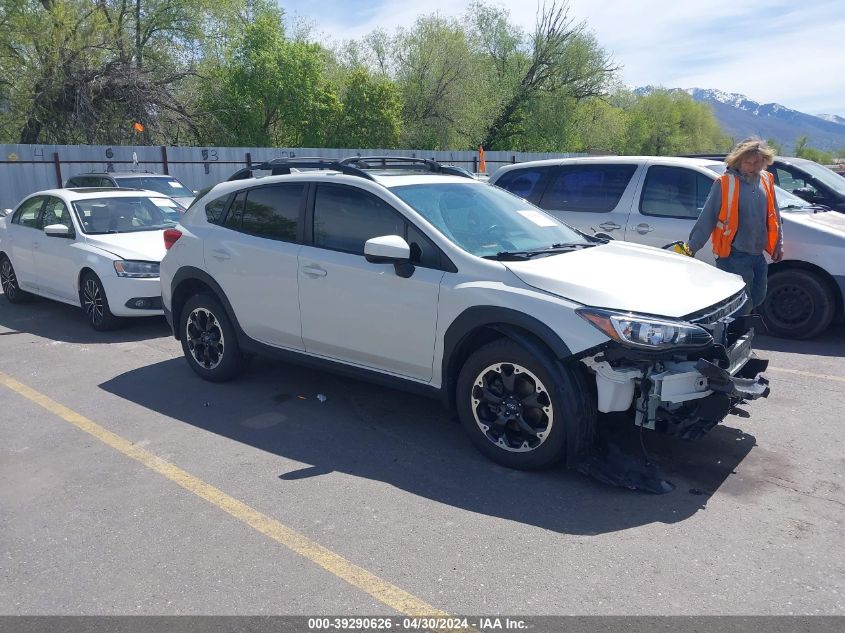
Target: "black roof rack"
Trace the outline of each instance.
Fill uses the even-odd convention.
[[[456,167],[445,165],[430,159],[406,157],[376,156],[354,156],[342,160],[341,164],[354,166],[362,170],[384,169],[395,170],[424,171],[458,176],[473,179],[475,178],[468,172]]]
[[[365,178],[369,180],[376,180],[369,174],[357,167],[346,164],[342,161],[329,160],[320,158],[278,158],[241,169],[230,176],[228,181],[247,179],[253,177],[253,172],[257,170],[270,171],[272,175],[286,175],[291,173],[291,169],[309,169],[337,171],[349,175],[353,175]]]

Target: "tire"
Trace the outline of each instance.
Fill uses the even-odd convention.
[[[93,272],[88,272],[82,275],[79,288],[80,304],[87,321],[94,330],[102,332],[112,330],[120,324],[120,319],[112,314],[104,288],[98,277]]]
[[[835,297],[825,282],[816,275],[808,271],[796,269],[778,271],[768,276],[768,289],[766,298],[761,307],[761,313],[769,333],[782,338],[805,339],[815,337],[829,326],[835,314]]]
[[[213,382],[225,382],[238,376],[246,366],[246,360],[240,350],[236,332],[224,308],[214,297],[208,294],[198,294],[193,296],[185,303],[179,318],[179,332],[184,355],[189,365],[201,378]]]
[[[551,357],[537,357],[511,339],[498,339],[479,349],[468,358],[461,369],[456,386],[456,406],[461,424],[477,448],[490,459],[506,467],[523,470],[535,470],[549,467],[560,461],[565,453],[568,424],[589,424],[595,419],[595,405],[583,395],[589,391],[573,370],[558,363]]]
[[[16,274],[9,258],[5,254],[0,257],[0,285],[7,301],[12,304],[18,304],[26,302],[32,296],[20,289],[17,280]]]

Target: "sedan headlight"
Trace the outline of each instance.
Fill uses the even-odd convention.
[[[647,349],[658,350],[680,347],[703,347],[713,343],[713,339],[709,332],[698,326],[679,321],[665,320],[628,313],[620,313],[601,309],[583,308],[575,311],[583,318],[614,340],[624,345]]]
[[[115,271],[119,277],[139,278],[159,278],[160,264],[157,262],[133,261],[123,260],[116,260],[114,264]]]

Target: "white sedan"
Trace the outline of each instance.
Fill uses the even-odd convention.
[[[15,210],[7,210],[0,219],[0,280],[5,297],[11,304],[21,303],[31,293],[81,307],[92,327],[100,331],[111,329],[119,323],[120,317],[163,315],[159,275],[160,262],[165,253],[163,231],[178,222],[184,208],[172,199],[149,191],[125,189],[56,189],[34,193],[23,200]]]

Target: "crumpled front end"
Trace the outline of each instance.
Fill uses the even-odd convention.
[[[748,416],[747,412],[735,408],[740,404],[769,396],[768,380],[759,374],[767,369],[768,361],[756,358],[751,347],[758,317],[739,316],[745,300],[744,293],[699,314],[691,315],[684,320],[707,330],[714,341],[708,346],[694,349],[660,350],[635,349],[615,342],[608,343],[602,350],[580,360],[595,377],[598,397],[598,408],[600,412],[632,411],[634,425],[686,439],[696,439],[704,435],[731,413]]]

